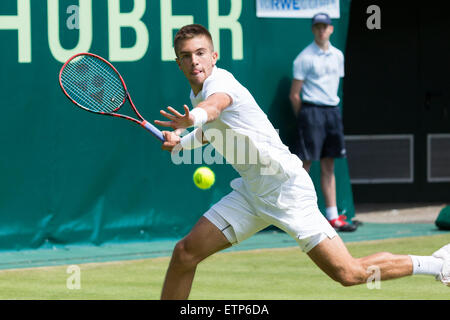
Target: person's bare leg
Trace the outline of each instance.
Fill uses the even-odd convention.
[[[197,265],[204,259],[217,252],[231,246],[227,239],[220,230],[205,217],[201,217],[188,235],[177,243],[174,249],[172,256],[166,275],[161,295],[161,299],[168,299],[172,300],[179,299],[187,299],[190,293]]]
[[[336,185],[334,169],[334,158],[322,158],[320,162],[321,170],[321,187],[324,197],[325,204],[327,208],[332,207],[337,207],[336,196]]]
[[[326,207],[335,207],[337,202],[336,201],[336,186],[334,170],[334,158],[323,158],[320,160],[321,172],[321,186],[324,197]],[[313,161],[303,161],[303,168],[309,173]]]
[[[313,161],[306,160],[304,161],[303,162],[303,168],[309,173],[312,162]]]
[[[332,239],[327,238],[321,242],[315,247],[308,252],[308,256],[314,261],[316,265],[330,277],[344,286],[350,286],[365,283],[375,270],[379,271],[380,280],[385,280],[399,278],[413,274],[413,266],[411,258],[407,255],[396,255],[386,252],[381,252],[362,258],[356,258],[352,257],[340,237],[337,236]]]

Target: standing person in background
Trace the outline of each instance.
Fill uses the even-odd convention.
[[[356,230],[356,225],[350,224],[346,221],[346,217],[338,214],[336,195],[336,184],[334,170],[334,159],[346,157],[342,119],[339,107],[340,98],[338,96],[339,81],[344,75],[344,57],[342,52],[331,45],[329,39],[334,30],[330,17],[325,13],[317,13],[312,20],[312,32],[315,40],[297,56],[293,64],[293,79],[290,92],[290,99],[294,112],[298,119],[299,139],[298,157],[302,160],[305,170],[309,172],[312,161],[320,161],[321,175],[321,186],[325,201],[326,209],[326,216],[331,225],[337,230],[350,232]]]

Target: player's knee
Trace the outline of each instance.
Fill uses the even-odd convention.
[[[196,257],[195,253],[191,250],[190,250],[188,245],[184,239],[178,242],[175,247],[172,256],[173,262],[182,267],[187,268],[195,267],[198,263],[199,261]]]

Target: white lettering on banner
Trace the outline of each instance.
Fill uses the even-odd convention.
[[[220,59],[220,29],[227,29],[231,31],[232,41],[232,60],[243,60],[243,33],[241,24],[238,21],[242,11],[242,0],[231,0],[231,7],[230,14],[225,16],[219,16],[219,0],[208,0],[208,12],[209,30],[212,36],[215,45],[215,49],[219,54]]]
[[[32,61],[31,48],[31,19],[30,0],[17,0],[17,15],[0,15],[0,30],[18,30],[18,63],[29,63]]]
[[[109,56],[109,61],[138,61],[146,54],[149,47],[149,32],[146,25],[142,20],[146,10],[146,0],[134,0],[134,5],[131,12],[120,12],[120,0],[108,0],[107,4]],[[68,14],[65,19],[64,27],[75,32],[79,32],[77,45],[72,49],[62,48],[60,34],[60,0],[47,0],[47,32],[49,49],[54,59],[60,62],[64,62],[75,53],[91,51],[93,36],[93,0],[78,0],[78,5],[71,4],[63,11]],[[242,60],[244,55],[243,42],[243,29],[239,19],[242,12],[243,0],[230,0],[230,11],[228,15],[219,15],[219,0],[203,0],[208,16],[208,26],[216,47],[216,51],[220,53],[220,30],[228,30],[231,34],[231,55],[233,60]],[[32,63],[31,13],[30,0],[17,0],[17,15],[0,15],[0,35],[2,30],[18,30],[18,63]],[[175,55],[173,49],[173,35],[175,30],[179,29],[184,25],[194,23],[194,15],[172,15],[173,0],[160,0],[161,61],[175,61]],[[121,28],[132,28],[136,35],[136,40],[132,47],[122,47]]]
[[[149,36],[148,31],[145,25],[141,20],[146,10],[146,4],[145,0],[134,0],[134,9],[130,12],[124,13],[120,12],[120,0],[108,0],[109,46],[109,61],[138,61],[144,56],[147,51],[149,42]],[[121,45],[121,27],[128,27],[133,28],[136,34],[136,41],[133,47],[127,48],[123,48]]]
[[[179,29],[183,26],[188,24],[192,24],[194,20],[194,17],[189,15],[178,15],[176,16],[172,14],[172,1],[162,0],[160,1],[161,19],[161,57],[162,61],[174,61],[176,57],[173,46],[173,29]]]
[[[339,18],[340,16],[339,0],[256,0],[257,13],[257,17],[274,18],[310,18],[315,14],[319,12],[324,12],[329,14],[331,18]]]
[[[48,38],[50,50],[53,56],[57,61],[64,62],[76,53],[89,51],[92,43],[92,0],[79,0],[79,6],[78,10],[79,18],[79,39],[77,45],[72,49],[65,49],[61,46],[59,30],[60,30],[59,23],[59,0],[47,0],[48,24]]]
[[[242,11],[242,0],[231,0],[231,7],[230,14],[225,16],[219,15],[219,9],[218,0],[208,0],[208,18],[209,24],[208,28],[212,36],[215,46],[215,50],[220,54],[220,29],[227,29],[231,31],[232,37],[232,60],[243,60],[243,33],[241,24],[238,21]],[[160,0],[161,14],[161,21],[163,21],[161,28],[161,53],[162,61],[172,61],[176,58],[173,46],[173,30],[178,29],[185,25],[194,23],[194,17],[187,15],[178,15],[176,16],[172,14],[172,1]]]

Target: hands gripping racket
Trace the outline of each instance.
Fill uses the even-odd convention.
[[[153,135],[163,143],[165,140],[162,132],[143,118],[135,107],[127,90],[125,83],[123,79],[113,65],[104,59],[96,55],[89,53],[79,53],[70,58],[62,67],[59,76],[60,86],[67,97],[75,104],[85,110],[95,113],[128,119],[140,125],[149,131]],[[123,105],[127,98],[133,110],[139,119],[136,119],[129,116],[117,113],[117,112]]]

